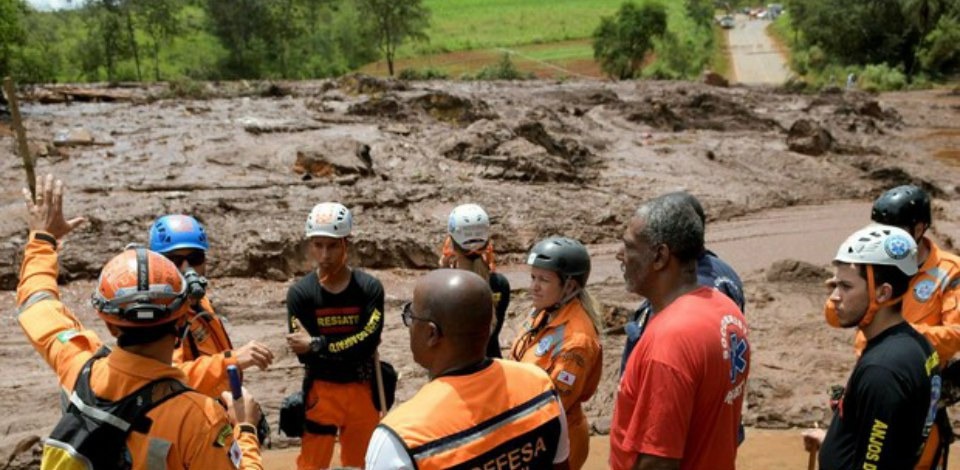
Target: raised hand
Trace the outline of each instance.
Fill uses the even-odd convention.
[[[23,192],[29,216],[29,227],[31,231],[43,231],[49,233],[59,241],[65,236],[86,220],[82,217],[78,217],[68,220],[64,218],[62,210],[63,184],[61,180],[54,180],[53,175],[49,174],[44,178],[40,178],[37,182],[36,195],[36,201],[34,201],[28,189],[24,188]]]

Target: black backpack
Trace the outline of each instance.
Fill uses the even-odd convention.
[[[176,379],[166,378],[153,381],[120,400],[113,402],[97,398],[90,387],[90,376],[93,363],[109,354],[110,348],[103,347],[85,363],[78,376],[67,409],[44,444],[42,468],[73,469],[129,469],[133,466],[131,456],[126,444],[126,438],[131,432],[148,433],[153,421],[146,416],[147,412],[165,401],[191,389]]]

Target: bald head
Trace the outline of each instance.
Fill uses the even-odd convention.
[[[443,335],[451,337],[475,338],[485,346],[490,332],[493,313],[492,295],[488,282],[473,272],[453,269],[441,269],[430,272],[417,282],[414,292],[414,305],[417,311],[427,316],[440,326]]]

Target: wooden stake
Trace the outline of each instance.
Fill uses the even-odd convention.
[[[36,180],[34,168],[34,162],[29,150],[25,130],[19,110],[16,93],[13,81],[10,77],[6,77],[3,83],[3,87],[9,103],[12,117],[13,128],[16,133],[18,148],[18,152],[22,158],[26,175],[28,185],[32,196],[35,201],[36,191]]]

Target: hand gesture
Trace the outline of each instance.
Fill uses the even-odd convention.
[[[262,370],[264,370],[272,364],[274,356],[271,350],[265,345],[256,341],[251,341],[242,347],[234,351],[237,358],[237,365],[241,370],[245,370],[251,367],[255,366]]]
[[[292,320],[294,332],[287,334],[286,338],[287,344],[291,351],[298,355],[304,354],[310,351],[310,343],[312,339],[300,323],[298,319],[294,317]]]
[[[59,180],[54,181],[53,176],[49,174],[44,178],[40,178],[37,182],[36,195],[36,202],[32,199],[29,190],[24,187],[23,192],[29,216],[29,227],[31,231],[43,231],[49,233],[59,241],[78,226],[86,220],[82,217],[65,220],[62,210],[63,182]]]

